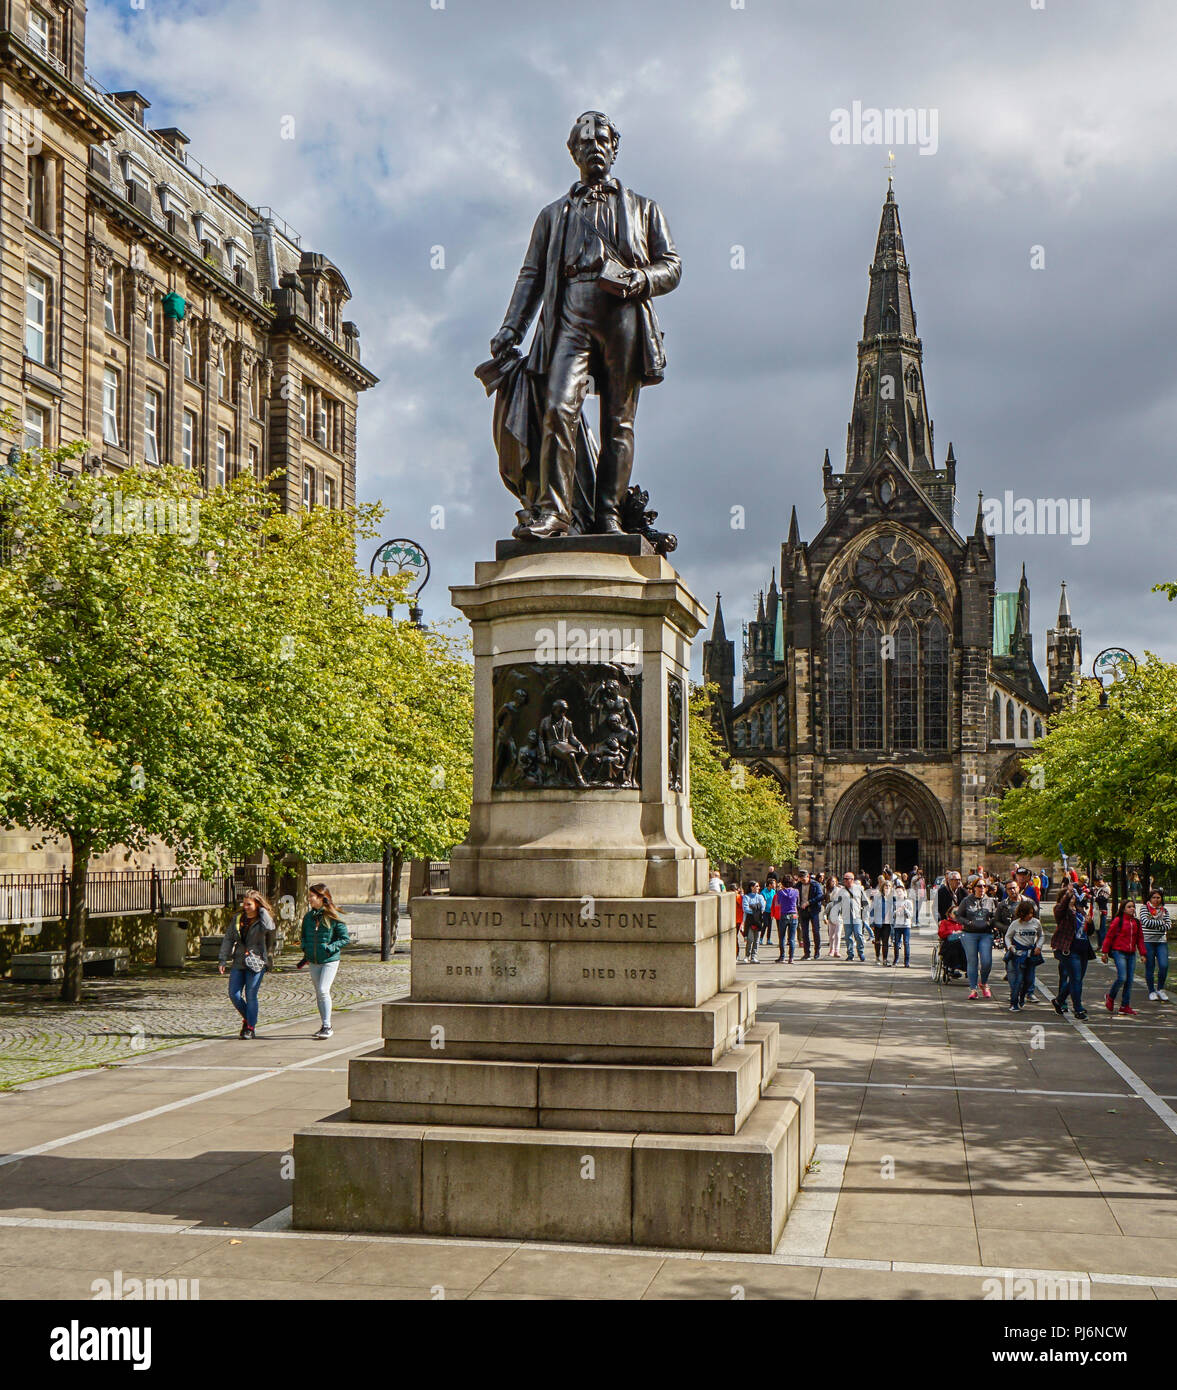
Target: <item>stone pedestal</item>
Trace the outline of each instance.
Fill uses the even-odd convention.
[[[295,1134],[294,1223],[299,1228],[404,1232],[771,1252],[814,1146],[812,1073],[777,1070],[777,1025],[756,1023],[755,985],[737,983],[734,896],[706,893],[707,862],[691,828],[686,711],[690,644],[705,614],[671,566],[634,538],[599,538],[586,545],[501,546],[498,561],[476,565],[475,584],[452,592],[475,629],[475,798],[468,839],[451,854],[451,895],[413,899],[412,996],[383,1008],[384,1048],[350,1063],[350,1122],[314,1125]]]

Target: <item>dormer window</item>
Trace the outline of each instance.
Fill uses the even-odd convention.
[[[197,210],[191,215],[196,239],[199,243],[214,242],[220,242],[220,229],[208,214],[202,210]]]
[[[135,151],[128,149],[122,149],[117,152],[123,178],[126,183],[137,183],[149,189],[151,185],[151,173],[148,167],[142,159]]]
[[[52,22],[48,14],[40,8],[30,7],[28,17],[27,37],[29,45],[44,56],[51,54]]]
[[[188,204],[183,194],[174,185],[167,182],[158,185],[158,192],[161,208],[165,215],[174,213],[182,218],[187,212]]]
[[[236,236],[227,237],[224,243],[229,270],[233,270],[237,265],[248,265],[248,249],[244,241]]]

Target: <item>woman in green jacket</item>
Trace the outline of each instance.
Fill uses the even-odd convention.
[[[304,916],[301,927],[301,943],[303,957],[297,968],[309,965],[321,1019],[321,1028],[314,1036],[317,1040],[332,1037],[331,1018],[331,989],[338,968],[341,949],[350,942],[349,933],[325,883],[316,883],[308,889],[309,910]]]

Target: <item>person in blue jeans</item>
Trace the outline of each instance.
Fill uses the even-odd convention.
[[[993,940],[993,910],[984,904],[985,882],[978,876],[973,876],[969,881],[967,894],[952,911],[951,916],[962,928],[961,942],[966,956],[968,981],[970,986],[969,1000],[992,997],[988,982],[992,966]]]
[[[263,976],[272,965],[272,953],[276,929],[270,904],[260,893],[248,889],[243,898],[239,912],[235,914],[224,936],[219,954],[219,972],[223,975],[230,964],[228,993],[231,1001],[243,1020],[239,1038],[254,1039],[259,1010],[258,995]]]
[[[843,928],[847,962],[853,961],[855,945],[857,945],[859,963],[865,962],[863,928],[866,906],[865,890],[850,871],[843,875],[843,883],[832,895],[830,910],[832,920],[835,913]]]
[[[1081,1020],[1087,1017],[1082,1000],[1082,985],[1091,951],[1085,928],[1085,913],[1072,884],[1064,882],[1053,909],[1056,926],[1050,945],[1059,967],[1059,984],[1058,995],[1050,1001],[1058,1014],[1065,1015],[1068,998],[1077,1018]]]
[[[1033,902],[1027,899],[1018,901],[1014,917],[1005,934],[1010,992],[1010,1012],[1020,1011],[1034,991],[1036,965],[1040,957],[1044,937]]]
[[[779,961],[784,960],[787,948],[787,963],[793,963],[799,919],[799,892],[791,875],[786,874],[783,879],[781,888],[778,893],[780,912],[778,929]]]
[[[1169,959],[1168,935],[1171,925],[1170,917],[1164,905],[1163,895],[1160,890],[1154,890],[1148,902],[1143,905],[1138,916],[1144,941],[1146,979],[1149,999],[1153,1001],[1168,1002],[1169,997],[1165,990]]]
[[[348,930],[326,884],[317,882],[308,889],[309,910],[304,916],[301,928],[302,959],[296,968],[300,970],[309,965],[321,1021],[320,1030],[313,1035],[316,1041],[332,1037],[331,1016],[331,989],[339,966],[340,952],[350,941]]]

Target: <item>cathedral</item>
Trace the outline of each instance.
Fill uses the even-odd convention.
[[[798,865],[835,872],[921,867],[929,876],[995,859],[997,831],[991,824],[991,800],[1024,777],[1028,751],[1081,665],[1081,633],[1073,625],[1064,583],[1055,627],[1048,630],[1045,684],[1034,661],[1026,570],[1015,592],[997,592],[996,538],[984,529],[980,496],[971,534],[955,529],[957,462],[951,442],[938,466],[897,202],[889,185],[880,220],[854,384],[844,470],[834,471],[827,449],[823,466],[825,521],[811,541],[801,539],[795,507],[778,565],[743,636],[743,699],[735,703],[735,644],[726,634],[718,595],[710,640],[703,645],[704,680],[718,688],[713,717],[731,756],[779,780],[791,804],[799,838]]]

